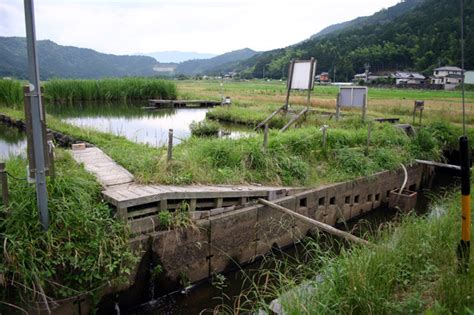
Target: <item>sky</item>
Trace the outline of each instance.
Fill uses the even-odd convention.
[[[333,24],[372,14],[382,9],[397,4],[400,0],[294,0],[288,1],[272,0],[108,0],[35,0],[37,39],[49,39],[59,44],[88,48],[107,53],[120,54],[144,53],[175,50],[218,54],[247,47],[259,51],[281,48],[304,40],[326,27]],[[0,36],[25,36],[23,0],[0,0]]]

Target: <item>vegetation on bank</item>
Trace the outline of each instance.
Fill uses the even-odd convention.
[[[403,131],[389,124],[373,123],[370,144],[367,149],[368,128],[366,123],[361,122],[359,117],[349,118],[337,123],[333,121],[327,135],[326,147],[322,147],[323,137],[318,127],[308,127],[290,130],[284,133],[274,130],[270,132],[267,150],[262,147],[263,135],[239,139],[189,138],[173,148],[173,161],[168,163],[166,157],[166,148],[157,148],[132,142],[123,137],[73,126],[59,120],[52,115],[47,118],[49,127],[78,139],[97,145],[116,161],[134,174],[138,181],[145,183],[181,184],[202,183],[234,184],[245,183],[256,183],[278,185],[312,185],[348,179],[373,173],[380,170],[398,168],[400,163],[408,164],[416,158],[440,160],[442,148],[450,145],[455,146],[461,129],[442,123],[434,123],[418,130],[417,135],[413,138],[408,137]],[[2,107],[0,112],[20,120],[24,114],[20,111]]]
[[[421,216],[413,214],[401,216],[398,221],[386,223],[370,235],[364,237],[370,237],[377,243],[377,247],[362,247],[353,245],[338,252],[325,250],[321,235],[306,239],[302,253],[294,258],[276,260],[274,268],[261,271],[259,278],[269,285],[255,286],[247,295],[248,301],[240,301],[241,311],[260,309],[268,310],[269,301],[279,297],[285,314],[470,314],[474,308],[474,287],[471,283],[474,279],[474,260],[470,259],[470,267],[467,273],[459,273],[456,252],[456,248],[460,240],[460,194],[451,192],[438,197],[428,214]]]
[[[217,123],[213,121],[207,120],[203,120],[205,121],[199,122],[193,121],[190,126],[190,128],[192,136],[203,137],[217,137],[219,133],[220,129],[220,125]]]
[[[85,294],[89,295],[100,294],[102,289],[107,285],[126,281],[136,260],[128,246],[128,231],[123,222],[115,219],[111,210],[101,199],[99,186],[92,175],[76,164],[66,151],[56,150],[56,179],[48,179],[50,226],[48,231],[44,232],[39,222],[34,186],[27,183],[25,179],[26,160],[19,157],[9,159],[6,164],[9,177],[10,205],[8,209],[0,205],[0,241],[2,245],[3,258],[0,262],[0,300],[10,302],[18,305],[19,301],[15,297],[22,296],[21,306],[42,300],[41,293],[54,300]],[[2,303],[0,310],[6,306]]]
[[[111,79],[92,80],[68,79],[55,79],[47,81],[43,84],[44,90],[45,98],[51,101],[56,102],[91,101],[115,101],[157,99],[176,99],[177,95],[176,85],[170,81],[148,78],[122,78],[118,79],[110,78]],[[0,104],[4,104],[8,106],[20,105],[23,101],[23,93],[21,83],[15,80],[0,79]]]

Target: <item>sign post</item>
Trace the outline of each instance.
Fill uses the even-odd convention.
[[[44,153],[45,143],[45,139],[42,126],[44,122],[45,114],[42,105],[38,63],[36,42],[35,25],[33,0],[24,0],[25,17],[27,41],[28,58],[29,90],[27,96],[30,100],[31,108],[31,116],[33,143],[33,149],[35,165],[35,176],[37,203],[40,213],[40,221],[44,230],[49,229],[48,194],[47,196],[45,157]]]
[[[311,92],[314,88],[314,84],[316,71],[316,61],[314,57],[309,60],[292,60],[289,67],[288,86],[286,101],[284,108],[287,112],[289,104],[290,92],[292,90],[308,90],[307,101],[307,105],[309,108],[310,102]]]
[[[339,120],[340,108],[345,107],[357,107],[361,108],[362,114],[362,120],[366,120],[367,104],[367,97],[368,91],[367,87],[341,87],[336,102],[336,120]]]

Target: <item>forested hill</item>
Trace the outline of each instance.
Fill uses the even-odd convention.
[[[176,72],[182,74],[188,74],[192,75],[199,74],[219,74],[219,72],[224,71],[224,72],[231,71],[240,61],[245,60],[259,53],[248,48],[239,50],[233,51],[208,59],[198,60],[191,60],[180,63],[176,68]]]
[[[360,17],[350,21],[345,22],[332,25],[327,27],[311,37],[313,39],[324,36],[330,34],[334,34],[339,31],[348,29],[353,28],[361,27],[366,25],[381,24],[385,24],[392,21],[405,14],[409,11],[413,9],[418,5],[424,2],[426,0],[405,0],[395,5],[389,9],[384,9],[370,16]]]
[[[87,49],[68,46],[61,46],[49,40],[42,40],[37,42],[41,79],[46,79],[54,77],[69,78],[94,78],[109,77],[132,76],[151,76],[156,74],[153,69],[157,64],[157,62],[154,58],[143,56],[122,56],[100,53],[91,49]],[[27,77],[27,55],[26,42],[25,38],[15,37],[0,37],[0,77],[9,76],[23,79]]]
[[[383,19],[373,22],[351,27],[321,36],[316,36],[304,42],[285,48],[262,53],[239,64],[236,68],[242,71],[243,75],[261,77],[265,66],[265,76],[279,78],[286,74],[288,65],[291,58],[307,59],[313,56],[318,59],[318,72],[328,71],[332,74],[335,66],[337,71],[337,80],[350,80],[355,73],[363,72],[365,63],[370,63],[372,72],[400,70],[417,70],[431,75],[433,69],[439,65],[447,65],[460,66],[460,50],[459,46],[460,28],[460,12],[459,1],[447,0],[424,0],[394,20],[387,22]],[[466,64],[466,69],[474,69],[474,0],[465,0]],[[390,16],[398,6],[385,10],[384,15]]]

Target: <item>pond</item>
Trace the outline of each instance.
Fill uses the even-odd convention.
[[[0,123],[0,161],[6,160],[10,157],[19,155],[26,156],[26,145],[27,147],[26,139],[26,135],[22,132],[15,128],[6,126]]]
[[[194,121],[199,122],[205,119],[208,108],[172,108],[151,110],[146,108],[149,103],[142,103],[125,104],[115,103],[107,104],[81,103],[76,103],[69,105],[48,105],[47,112],[55,116],[65,122],[84,128],[89,128],[125,137],[129,140],[158,147],[167,144],[168,140],[168,133],[169,129],[173,129],[174,133],[174,144],[178,144],[191,135],[190,124]],[[233,131],[229,137],[233,138],[243,136],[250,133],[245,131]]]

